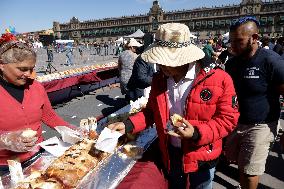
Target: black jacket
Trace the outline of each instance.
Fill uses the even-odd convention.
[[[127,85],[127,89],[128,88],[130,92],[129,97],[130,95],[130,100],[135,100],[142,96],[143,96],[144,90],[146,88],[150,86],[151,86],[152,79],[154,72],[154,64],[148,63],[146,62],[139,56],[136,60],[133,67],[132,74]]]

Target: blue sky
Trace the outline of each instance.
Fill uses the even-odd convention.
[[[15,27],[17,32],[26,32],[35,31],[52,28],[53,21],[68,22],[73,16],[77,17],[81,21],[92,19],[97,19],[109,17],[114,17],[134,15],[147,13],[152,5],[153,0],[43,0],[1,0],[0,3],[1,8],[0,15],[0,33],[4,33],[5,29],[11,26]],[[188,9],[226,5],[233,4],[239,4],[241,0],[159,0],[160,4],[165,11]]]

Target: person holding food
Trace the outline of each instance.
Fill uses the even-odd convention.
[[[51,105],[46,92],[42,85],[38,82],[30,78],[36,63],[36,55],[34,51],[28,47],[25,43],[17,41],[15,37],[10,35],[3,35],[0,39],[0,176],[8,172],[7,160],[17,160],[22,163],[22,166],[26,166],[30,164],[34,158],[39,152],[39,147],[35,145],[43,141],[41,121],[50,127],[63,126],[73,127],[66,122],[56,114]]]
[[[215,168],[218,158],[222,151],[222,139],[228,135],[235,128],[239,116],[235,89],[231,77],[225,72],[214,64],[210,57],[206,56],[202,50],[190,42],[190,33],[189,29],[186,25],[177,23],[168,23],[160,26],[155,34],[156,41],[151,45],[142,53],[141,58],[147,62],[152,63],[157,63],[161,71],[155,74],[153,78],[149,99],[146,107],[141,112],[129,117],[126,121],[110,124],[108,128],[124,133],[136,133],[144,130],[147,126],[151,126],[155,123],[158,135],[159,143],[163,164],[166,171],[164,176],[168,179],[169,188],[188,188],[190,183],[190,188],[212,188],[212,181],[214,177]],[[139,176],[131,178],[135,184],[131,185],[127,176],[117,188],[139,188]],[[152,183],[158,178],[150,176],[143,180],[144,187],[148,182]],[[142,171],[147,171],[147,169],[142,169]]]

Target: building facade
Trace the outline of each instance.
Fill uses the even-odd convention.
[[[79,43],[82,42],[94,43],[95,42],[100,43],[108,41],[113,41],[122,36],[128,35],[135,32],[138,28],[145,33],[150,32],[154,32],[160,24],[172,22],[179,22],[188,25],[192,32],[201,39],[206,39],[214,36],[218,34],[223,34],[229,31],[230,24],[240,17],[248,15],[257,17],[260,22],[260,34],[272,37],[280,36],[284,34],[284,0],[268,0],[264,1],[258,0],[242,0],[240,4],[236,5],[227,5],[218,7],[204,8],[205,7],[190,10],[164,11],[157,0],[154,0],[151,8],[148,13],[141,15],[125,16],[113,18],[106,18],[97,20],[79,21],[79,19],[75,17],[71,18],[70,22],[66,23],[53,22],[53,28],[55,37],[59,39],[72,39]]]

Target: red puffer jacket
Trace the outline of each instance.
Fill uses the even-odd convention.
[[[198,161],[204,161],[215,160],[221,154],[222,148],[222,139],[230,133],[235,128],[239,116],[236,99],[236,95],[232,79],[227,73],[220,69],[215,69],[215,64],[210,64],[210,66],[204,67],[198,74],[193,84],[192,89],[188,95],[184,114],[186,119],[198,130],[200,136],[197,141],[187,140],[182,140],[182,148],[184,153],[183,160],[185,173],[198,171]],[[129,118],[134,126],[133,131],[135,133],[143,130],[147,126],[153,125],[155,122],[159,140],[159,145],[162,153],[164,165],[169,168],[168,143],[169,138],[166,132],[166,124],[169,119],[169,111],[167,98],[167,79],[161,72],[160,74],[155,75],[152,82],[152,88],[146,108],[139,113]]]

